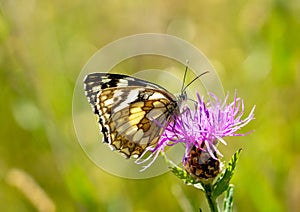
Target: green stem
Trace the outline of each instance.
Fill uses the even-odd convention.
[[[212,186],[209,182],[209,184],[203,184],[203,186],[205,190],[206,197],[210,208],[211,212],[219,212],[219,209],[217,203],[216,198],[212,196]]]

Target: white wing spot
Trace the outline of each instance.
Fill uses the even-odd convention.
[[[129,102],[131,102],[137,99],[138,95],[141,90],[144,90],[142,89],[133,89],[135,90],[131,90],[128,95],[126,100],[127,104]]]
[[[143,136],[144,134],[142,129],[139,129],[134,135],[132,139],[132,141],[136,143],[140,141],[140,140]]]
[[[117,85],[118,87],[120,83],[121,86],[127,86],[128,84],[128,80],[124,79],[119,79],[119,81]]]
[[[156,92],[152,95],[151,95],[149,99],[151,100],[158,99],[166,99],[166,98],[163,94]]]
[[[147,145],[149,140],[149,136],[142,138],[139,143],[141,145]]]
[[[116,90],[114,94],[114,97],[118,97],[123,95],[121,94],[125,93],[121,90]]]
[[[127,98],[122,102],[115,107],[114,106],[114,111],[119,111],[129,106],[129,104],[135,100],[136,99],[137,99],[139,92],[142,89],[133,89],[135,90],[131,90],[128,94]],[[116,97],[124,95],[125,94],[121,91],[116,91],[114,95],[114,97]]]
[[[101,86],[95,86],[94,87],[93,86],[91,90],[93,91],[91,92],[97,92],[101,90]]]
[[[163,114],[163,111],[160,109],[153,109],[147,114],[147,118],[149,118],[151,120],[155,119],[159,117]]]
[[[104,84],[105,84],[111,81],[111,79],[107,78],[102,78],[101,82]]]
[[[108,99],[104,101],[104,105],[106,106],[110,105],[114,103],[114,100],[112,99]]]

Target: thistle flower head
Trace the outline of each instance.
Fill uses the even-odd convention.
[[[195,164],[191,159],[192,155],[196,155],[199,162],[204,153],[206,158],[208,157],[207,164],[213,161],[218,161],[217,155],[222,156],[216,145],[220,142],[226,145],[225,141],[223,138],[227,136],[243,136],[246,134],[235,133],[240,129],[254,119],[254,106],[246,118],[242,118],[244,114],[244,104],[242,99],[237,97],[235,92],[234,99],[231,103],[228,103],[228,93],[224,101],[217,98],[214,94],[210,93],[210,98],[206,103],[204,98],[197,93],[197,100],[194,105],[194,107],[190,107],[186,105],[181,109],[180,114],[178,114],[174,117],[174,121],[169,123],[161,137],[157,145],[148,149],[152,153],[149,157],[137,163],[143,163],[151,158],[153,159],[145,168],[149,167],[154,161],[158,155],[159,152],[164,152],[166,146],[172,146],[178,143],[185,143],[185,153],[182,159],[184,165]],[[220,163],[215,162],[216,165]]]

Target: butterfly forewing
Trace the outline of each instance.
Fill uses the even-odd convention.
[[[91,104],[95,104],[96,102],[96,97],[100,90],[104,91],[103,90],[107,88],[121,87],[136,86],[151,88],[156,89],[167,91],[162,87],[153,83],[136,78],[125,75],[118,74],[98,73],[90,73],[92,74],[87,75],[84,81],[86,95],[88,99],[88,100]]]
[[[86,76],[84,82],[86,95],[90,104],[92,105],[94,112],[99,118],[100,129],[103,134],[103,141],[122,153],[128,157],[141,155],[147,147],[157,143],[167,123],[172,119],[173,115],[177,110],[177,100],[173,95],[158,85],[137,78],[116,74],[93,73]]]

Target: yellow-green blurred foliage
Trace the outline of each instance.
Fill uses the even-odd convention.
[[[175,35],[188,41],[204,52],[214,65],[222,81],[225,91],[232,92],[236,89],[245,102],[247,113],[253,105],[257,105],[256,118],[243,131],[255,129],[255,132],[245,137],[227,139],[229,146],[221,148],[226,153],[225,159],[241,146],[243,150],[233,181],[235,185],[234,206],[237,211],[300,211],[300,187],[300,118],[299,114],[300,78],[300,2],[296,0],[231,1],[217,0],[203,2],[199,1],[120,1],[114,0],[88,1],[76,0],[72,1],[2,0],[0,15],[0,115],[1,122],[0,171],[0,211],[32,211],[32,209],[66,211],[179,211],[192,207],[196,211],[199,206],[208,209],[203,194],[195,189],[184,185],[170,173],[148,180],[127,180],[110,175],[95,166],[84,153],[77,141],[72,122],[72,94],[77,77],[87,60],[101,47],[119,38],[137,33],[156,32]],[[155,60],[151,60],[156,68]]]

